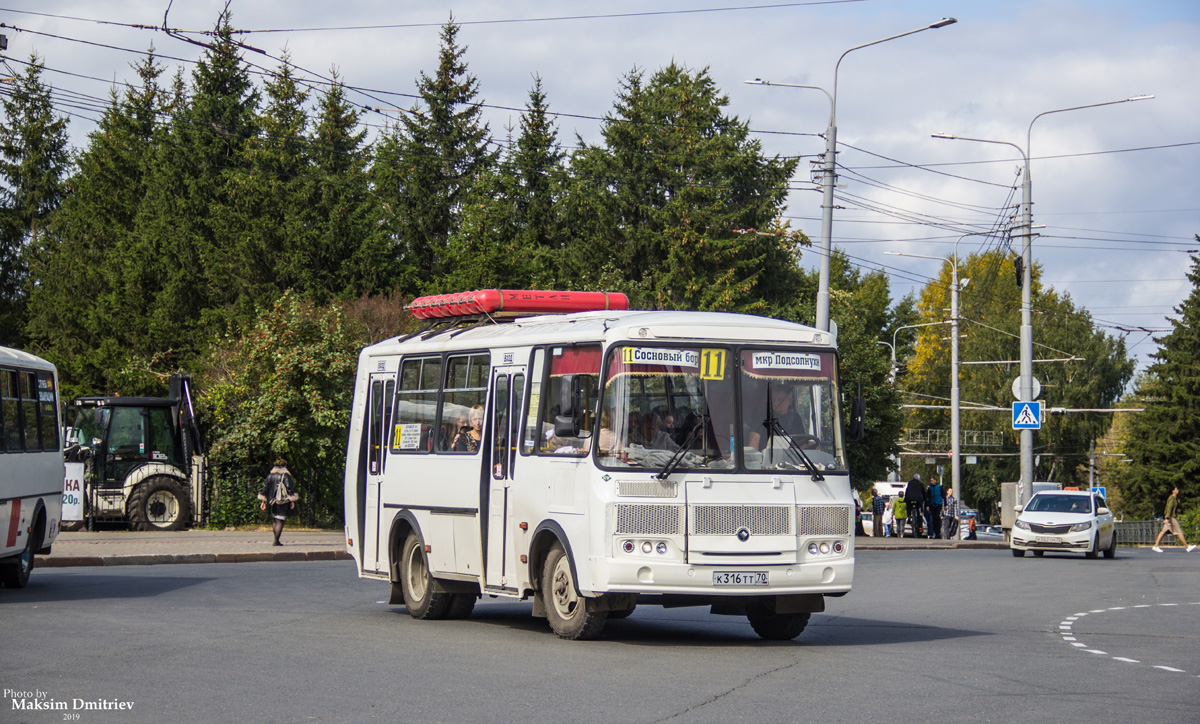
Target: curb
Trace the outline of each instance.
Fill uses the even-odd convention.
[[[289,561],[309,561],[352,560],[350,554],[344,551],[289,551],[250,553],[145,554],[139,555],[38,557],[35,562],[35,568],[97,567],[103,566],[226,563]]]

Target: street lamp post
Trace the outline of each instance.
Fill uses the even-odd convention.
[[[1141,95],[1119,100],[1050,110],[1036,115],[1029,124],[1025,148],[1009,142],[957,136],[946,134],[932,134],[936,138],[971,141],[1011,146],[1020,153],[1024,162],[1022,189],[1022,223],[1023,230],[1022,259],[1022,293],[1020,339],[1020,402],[1033,402],[1032,347],[1032,242],[1033,234],[1030,160],[1032,127],[1039,118],[1051,114],[1151,99],[1154,95]],[[1021,429],[1020,434],[1020,483],[1019,502],[1024,505],[1031,498],[1034,473],[1033,448],[1033,429]]]
[[[835,65],[832,94],[819,86],[772,82],[760,79],[744,81],[748,84],[815,89],[825,93],[830,103],[830,113],[826,136],[826,148],[824,156],[821,251],[815,325],[819,329],[830,332],[829,313],[830,261],[832,241],[832,226],[836,172],[836,108],[838,73],[842,60],[851,52],[931,29],[941,28],[957,22],[955,18],[944,18],[929,25],[851,48],[843,52]]]
[[[958,246],[961,241],[969,236],[990,234],[992,232],[975,232],[961,235],[955,243],[952,257],[941,257],[895,252],[884,252],[890,255],[950,261],[952,270],[950,323],[951,328],[951,469],[952,491],[956,499],[961,499],[961,428],[959,336],[960,331],[959,298],[961,290],[958,273],[959,260],[958,253]]]

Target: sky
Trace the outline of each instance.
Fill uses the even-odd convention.
[[[1192,0],[947,0],[835,0],[800,2],[717,0],[613,0],[600,4],[535,0],[435,2],[231,0],[233,23],[248,46],[247,60],[270,70],[286,48],[301,77],[326,77],[336,68],[372,133],[413,105],[416,78],[436,70],[440,28],[454,13],[493,136],[502,140],[517,123],[535,76],[541,79],[565,149],[600,140],[600,119],[611,110],[621,77],[638,68],[650,73],[672,62],[708,72],[729,100],[726,112],[747,122],[768,156],[802,156],[785,211],[790,223],[817,242],[821,236],[821,193],[811,169],[823,153],[831,103],[822,91],[746,84],[751,78],[834,89],[836,62],[839,176],[832,242],[865,270],[884,270],[897,300],[937,276],[941,261],[885,254],[895,252],[943,258],[1004,244],[1004,238],[961,235],[1009,226],[1018,201],[1022,149],[1030,156],[1035,237],[1032,256],[1043,268],[1043,281],[1091,312],[1100,329],[1123,338],[1143,371],[1175,308],[1192,289],[1186,277],[1200,230],[1200,4]],[[82,148],[112,86],[136,79],[132,66],[149,47],[189,74],[202,50],[161,30],[211,31],[225,0],[36,0],[0,0],[9,67],[19,73],[33,51],[42,57],[58,110],[69,117],[73,144]],[[958,22],[842,54],[858,46],[927,26],[947,16]],[[1047,112],[1145,95],[1154,99],[1041,115]],[[987,143],[931,138],[936,133],[1003,142]],[[806,251],[804,263],[815,268],[820,254]]]

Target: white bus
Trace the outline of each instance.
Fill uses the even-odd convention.
[[[576,640],[598,636],[607,619],[627,616],[638,604],[711,606],[712,613],[744,615],[762,638],[785,640],[799,635],[827,596],[842,596],[851,589],[854,567],[853,502],[844,449],[835,342],[827,332],[779,320],[727,313],[627,311],[623,294],[490,290],[417,299],[409,309],[443,325],[367,347],[360,353],[347,454],[345,504],[347,545],[361,576],[391,581],[391,600],[419,619],[466,617],[481,595],[533,600],[533,615],[546,617],[558,636]],[[502,313],[596,309],[499,321]]]
[[[61,445],[57,371],[52,364],[36,356],[14,349],[0,346],[0,583],[11,588],[22,588],[27,584],[36,554],[48,552],[59,531],[64,489],[64,465]]]

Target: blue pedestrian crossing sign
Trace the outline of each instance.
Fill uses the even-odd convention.
[[[1012,429],[1017,430],[1040,430],[1042,421],[1042,406],[1040,401],[1028,402],[1023,401],[1012,403]]]

